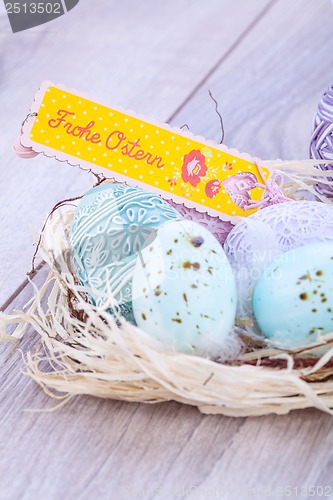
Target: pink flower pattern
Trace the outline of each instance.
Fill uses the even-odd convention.
[[[192,150],[191,152],[184,156],[184,159],[182,169],[182,178],[185,182],[189,182],[195,188],[200,181],[200,178],[205,176],[207,172],[207,166],[205,163],[205,156],[198,150]]]
[[[210,198],[214,198],[219,192],[221,187],[221,184],[219,180],[212,180],[208,182],[205,187],[205,191],[206,195]]]

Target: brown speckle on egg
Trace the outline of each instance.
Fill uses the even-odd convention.
[[[182,323],[182,320],[179,318],[172,318],[172,321],[180,324]]]
[[[196,262],[193,263],[189,261],[185,261],[183,264],[183,268],[186,269],[191,269],[196,270],[196,271],[200,269],[200,263]]]
[[[297,279],[301,280],[310,280],[308,281],[312,282],[312,278],[309,272],[307,272],[307,274],[303,275]]]
[[[146,321],[147,319],[147,318],[144,312],[143,311],[141,315],[143,320]]]
[[[204,238],[201,236],[194,236],[196,237],[192,237],[190,241],[192,245],[196,248],[199,248],[204,242]]]
[[[308,294],[304,292],[305,293],[301,293],[299,296],[301,300],[307,300],[308,298]]]
[[[202,314],[199,315],[203,318],[209,319],[212,320],[214,319],[209,316],[205,314],[200,313]]]

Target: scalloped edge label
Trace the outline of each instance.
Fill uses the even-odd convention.
[[[89,99],[86,95],[49,82],[44,82],[36,95],[30,111],[38,116],[30,116],[24,124],[21,140],[23,146],[32,148],[35,152],[43,154],[96,173],[102,173],[109,178],[158,193],[164,198],[218,217],[223,220],[232,220],[236,217],[249,215],[257,210],[256,205],[265,198],[265,186],[271,175],[271,171],[263,167],[261,162],[249,156],[181,130],[164,124],[155,123],[145,117]]]

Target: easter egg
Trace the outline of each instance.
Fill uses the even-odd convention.
[[[110,291],[114,292],[117,303],[115,307],[110,303],[109,311],[117,310],[128,320],[133,322],[131,291],[132,271],[135,265],[137,255],[149,235],[160,225],[167,221],[180,218],[178,212],[159,196],[139,188],[131,187],[121,183],[109,183],[105,182],[92,189],[82,198],[77,207],[73,221],[70,228],[70,239],[73,263],[75,272],[81,284],[87,288],[87,296],[93,304],[99,307],[104,307],[110,300]]]
[[[227,346],[229,336],[235,320],[236,304],[236,290],[234,276],[223,249],[213,235],[198,223],[186,220],[168,222],[159,227],[140,253],[133,277],[133,312],[138,326],[157,339],[178,351],[217,355]]]
[[[224,248],[235,275],[238,294],[238,307],[237,316],[242,317],[252,317],[252,295],[254,287],[264,269],[276,258],[283,253],[303,245],[323,241],[333,240],[333,206],[319,202],[305,201],[293,201],[270,206],[259,211],[244,219],[233,228],[226,240]]]
[[[319,337],[333,331],[333,242],[310,244],[287,252],[278,257],[264,272],[256,285],[253,296],[253,308],[255,317],[260,328],[264,335],[281,346],[292,347],[309,344],[318,341]]]
[[[218,217],[209,215],[207,212],[198,212],[195,208],[191,208],[187,207],[183,204],[176,203],[172,201],[167,202],[176,209],[180,213],[183,218],[196,222],[202,225],[212,233],[216,238],[220,244],[224,243],[228,235],[234,226],[231,222],[222,220]]]

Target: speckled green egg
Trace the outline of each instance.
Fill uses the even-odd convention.
[[[168,222],[159,227],[139,254],[133,278],[133,312],[138,326],[160,341],[178,351],[216,356],[223,349],[234,324],[236,308],[236,287],[232,270],[222,247],[212,234],[202,226],[190,220]]]
[[[70,239],[73,263],[75,272],[81,283],[86,289],[86,293],[91,302],[98,307],[104,307],[110,297],[110,291],[115,292],[116,306],[108,308],[109,312],[118,312],[129,321],[134,322],[132,310],[132,272],[135,265],[137,255],[149,235],[158,227],[167,221],[181,218],[179,213],[158,195],[136,187],[130,187],[123,183],[104,183],[92,189],[82,198],[77,207],[74,218],[70,228]]]
[[[266,337],[284,347],[294,347],[314,343],[323,335],[333,331],[333,242],[317,243],[299,247],[283,254],[278,258],[264,271],[255,288],[253,296],[253,304],[254,314],[260,328]]]

